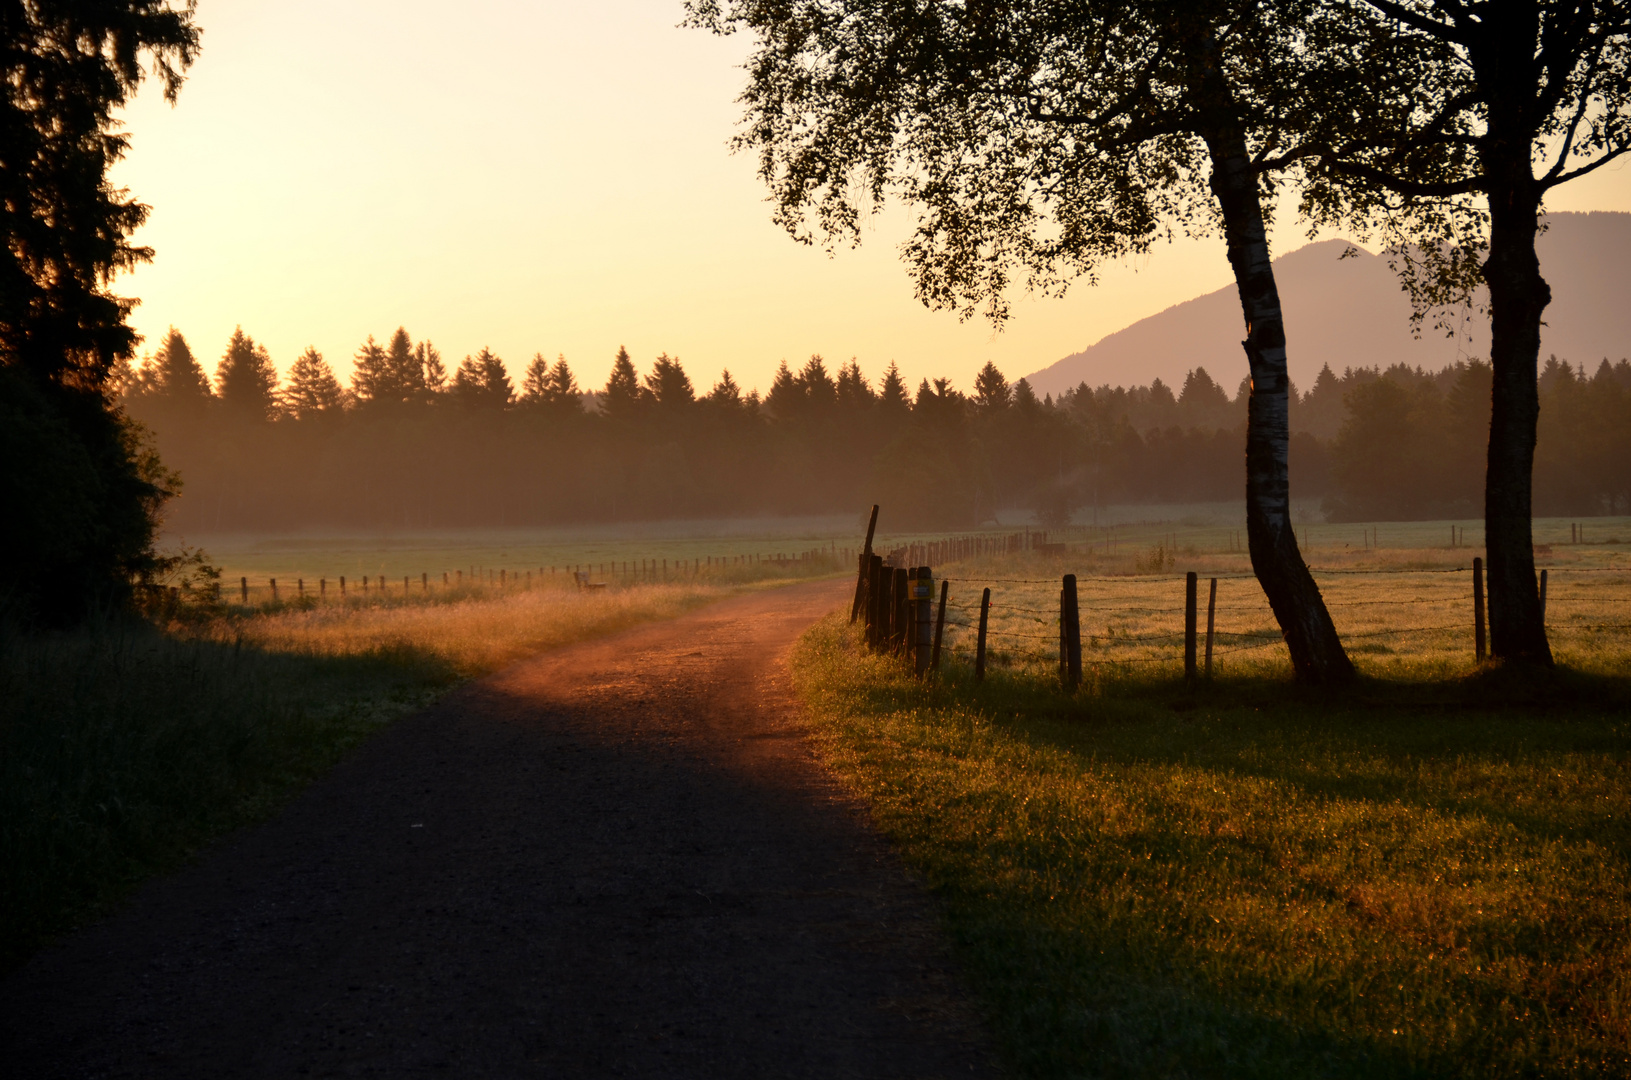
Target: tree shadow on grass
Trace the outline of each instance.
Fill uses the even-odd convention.
[[[143,879],[186,862],[207,840],[265,816],[386,721],[423,703],[458,677],[445,660],[408,646],[334,657],[270,652],[245,643],[167,636],[142,620],[112,619],[72,633],[42,635],[0,626],[0,866],[0,971],[11,968],[43,941],[106,909]]]
[[[1026,1075],[1288,1076],[1614,1074],[1613,1037],[1586,1018],[1621,981],[1621,911],[1594,886],[1561,880],[1520,909],[1500,877],[1558,840],[1597,861],[1607,896],[1623,878],[1631,843],[1617,806],[1567,789],[1631,757],[1631,732],[1623,719],[1631,680],[1588,673],[1484,671],[1468,678],[1400,684],[1371,679],[1337,693],[1240,676],[1199,687],[1160,677],[1109,679],[1069,696],[1049,680],[997,671],[981,685],[955,667],[925,688],[891,660],[851,655],[852,677],[837,681],[855,715],[890,718],[872,733],[874,767],[885,798],[918,805],[899,839],[951,908],[953,926],[997,1013],[1006,1044]],[[1316,837],[1272,820],[1278,805],[1329,817]],[[1501,899],[1486,915],[1454,882],[1458,874]],[[1460,819],[1411,849],[1409,831],[1428,819]],[[1515,798],[1554,776],[1563,787],[1556,798]],[[1447,853],[1472,859],[1466,865],[1412,865]],[[1090,827],[1099,798],[1113,805],[1104,828]],[[1271,816],[1254,824],[1229,819],[1247,809]],[[1488,841],[1491,850],[1459,852],[1458,843]]]

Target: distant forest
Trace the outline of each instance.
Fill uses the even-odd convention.
[[[737,515],[847,512],[880,501],[901,524],[948,528],[1032,513],[1049,525],[1091,505],[1243,499],[1246,384],[1232,396],[1200,367],[1181,386],[1089,387],[1039,399],[1023,378],[1012,385],[989,363],[966,394],[940,378],[909,390],[893,365],[872,383],[853,360],[833,371],[817,356],[795,371],[784,362],[765,396],[743,391],[727,373],[701,394],[676,357],[658,356],[643,376],[623,349],[604,388],[581,389],[564,358],[534,356],[518,389],[501,360],[485,349],[448,371],[436,349],[399,329],[384,346],[370,338],[357,354],[351,386],[342,386],[322,356],[308,349],[281,380],[266,350],[238,330],[210,378],[179,332],[119,381],[125,408],[151,430],[162,458],[185,485],[167,515],[172,526],[189,532],[335,527],[483,527]],[[1488,364],[1472,360],[1433,373],[1401,366],[1321,373],[1307,393],[1292,392],[1291,478],[1294,497],[1320,497],[1331,521],[1480,517],[1491,378]],[[1631,513],[1631,363],[1603,361],[1592,371],[1553,359],[1543,369],[1535,490],[1537,516]]]

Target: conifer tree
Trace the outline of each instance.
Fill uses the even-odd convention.
[[[609,417],[619,420],[631,420],[641,413],[644,405],[650,400],[650,392],[643,387],[626,349],[620,346],[606,384],[600,396],[601,410]]]
[[[183,335],[175,327],[170,327],[161,346],[144,367],[140,376],[147,393],[163,400],[176,411],[196,414],[206,408],[214,396],[206,373],[191,351]]]
[[[344,391],[324,358],[314,347],[308,347],[292,365],[282,393],[282,402],[286,411],[298,420],[307,420],[339,413],[344,408],[345,396]]]
[[[484,347],[475,357],[467,356],[455,374],[451,391],[459,403],[471,408],[491,410],[502,410],[514,399],[513,385],[502,361],[488,349]]]
[[[278,374],[267,350],[242,331],[241,326],[236,328],[218,365],[216,377],[218,393],[223,408],[238,422],[263,422],[275,418],[279,405],[277,390]]]
[[[711,405],[719,408],[736,409],[743,407],[744,401],[740,388],[727,369],[725,369],[705,400]]]
[[[856,360],[852,357],[850,361],[840,368],[836,380],[836,395],[839,406],[847,411],[858,411],[872,404],[874,399],[871,389]]]
[[[896,363],[892,360],[881,381],[878,396],[878,404],[885,417],[897,418],[910,412],[910,403]]]
[[[355,357],[352,377],[352,391],[359,403],[368,406],[376,406],[397,401],[395,380],[385,350],[377,344],[373,336],[369,335],[366,342],[359,350]]]
[[[582,414],[583,406],[581,391],[571,370],[565,359],[563,354],[558,354],[557,361],[551,369],[546,400],[550,407],[564,415],[575,416]]]
[[[764,401],[765,407],[773,418],[784,421],[791,420],[801,414],[803,402],[803,395],[797,379],[784,359],[778,367]]]
[[[448,376],[439,352],[433,344],[427,340],[419,343],[415,351],[420,369],[423,373],[423,379],[426,396],[431,399],[447,391]]]
[[[1005,378],[989,359],[975,378],[975,401],[986,411],[999,411],[1007,408],[1011,400],[1011,390]]]
[[[399,326],[392,336],[386,348],[386,360],[394,393],[401,402],[421,401],[425,398],[426,382],[423,356],[413,345],[404,327]]]
[[[201,39],[190,2],[174,8],[164,0],[100,0],[96,3],[31,0],[0,5],[0,312],[0,503],[7,511],[0,533],[0,592],[14,616],[66,624],[126,600],[134,580],[148,579],[166,563],[154,551],[159,509],[177,484],[116,405],[107,382],[141,340],[126,320],[135,302],[110,291],[115,275],[151,258],[152,250],[130,242],[149,211],[108,175],[130,145],[117,116],[151,71],[173,104]]]
[[[656,405],[666,409],[681,409],[695,402],[695,393],[691,381],[683,370],[678,357],[670,358],[663,352],[654,363],[652,371],[645,377],[644,384]]]
[[[820,414],[829,411],[837,402],[836,386],[826,370],[823,357],[814,353],[801,370],[796,380],[796,384],[801,393],[808,408],[814,413]]]
[[[534,406],[543,404],[548,396],[550,385],[550,363],[537,351],[525,371],[520,394],[520,401],[525,404]]]

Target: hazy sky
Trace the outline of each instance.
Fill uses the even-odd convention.
[[[503,357],[516,379],[533,353],[564,354],[586,389],[602,385],[618,345],[626,345],[643,372],[659,351],[679,356],[701,392],[727,367],[744,387],[766,388],[777,364],[823,353],[832,367],[854,355],[873,378],[894,359],[911,382],[946,374],[962,389],[988,358],[1013,378],[1045,366],[1140,318],[1229,282],[1220,240],[1163,248],[1137,266],[1108,267],[1098,288],[1078,287],[1064,301],[1021,300],[1004,332],[921,307],[897,251],[909,223],[904,213],[877,224],[860,250],[828,255],[796,244],[772,224],[751,157],[729,155],[747,42],[681,29],[678,0],[604,0],[600,2],[365,0],[200,0],[204,50],[174,110],[150,86],[126,115],[135,146],[115,177],[154,210],[138,240],[157,249],[156,261],[119,281],[118,291],[142,298],[133,320],[152,347],[173,323],[211,370],[236,324],[267,346],[282,370],[312,344],[347,378],[352,356],[369,333],[383,340],[399,325],[436,343],[450,365],[486,345]],[[1553,210],[1631,210],[1631,169],[1610,167],[1551,201]],[[1300,247],[1302,235],[1288,222],[1275,249]]]

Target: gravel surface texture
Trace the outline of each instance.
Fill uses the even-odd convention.
[[[0,984],[0,1075],[7,1077],[595,1077],[966,1077],[995,1075],[988,1041],[950,960],[930,903],[899,866],[857,802],[820,766],[800,728],[784,661],[798,633],[849,597],[846,582],[819,582],[737,597],[678,619],[536,657],[461,689],[381,732],[267,823],[228,838],[183,872],[146,885],[121,913],[43,952]]]

